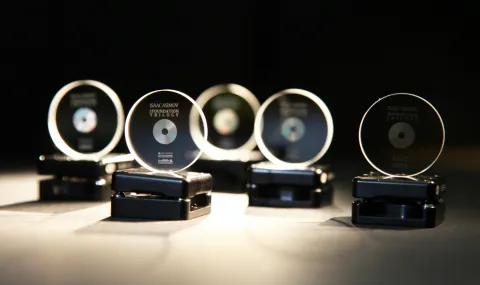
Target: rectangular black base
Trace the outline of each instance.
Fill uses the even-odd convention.
[[[212,190],[218,192],[243,193],[245,190],[243,185],[247,178],[246,168],[253,163],[252,161],[230,160],[215,160],[202,157],[191,167],[191,170],[210,173],[215,179]]]
[[[153,172],[141,167],[117,171],[112,175],[112,189],[116,192],[135,192],[144,194],[161,195],[178,198],[188,198],[203,193],[211,192],[213,181],[212,176],[207,173],[203,173],[186,171],[173,173],[167,173]]]
[[[414,227],[419,228],[432,228],[437,226],[443,222],[445,213],[445,203],[433,204],[422,204],[412,205],[399,203],[390,203],[356,200],[352,206],[352,223],[358,225],[369,225],[392,226]]]
[[[115,218],[126,218],[156,220],[186,220],[209,214],[211,210],[211,192],[213,180],[211,175],[207,173],[191,172],[187,171],[172,173],[167,173],[153,172],[143,168],[134,168],[115,172],[112,177],[112,189],[116,192],[111,198],[111,216]]]
[[[62,178],[56,178],[41,180],[39,183],[40,195],[40,200],[47,201],[108,201],[113,193],[111,189],[110,181],[104,178],[91,179],[71,178],[64,177]]]
[[[99,160],[76,160],[62,154],[56,154],[52,155],[41,155],[37,161],[37,172],[41,175],[53,175],[58,177],[62,176],[73,177],[99,177],[107,175],[111,175],[114,171],[134,167],[138,165],[130,154],[109,154]]]
[[[352,223],[359,225],[399,226],[427,228],[438,226],[444,219],[445,213],[445,197],[447,186],[443,177],[438,175],[420,175],[413,177],[398,177],[386,176],[372,171],[371,173],[353,178],[353,189],[352,196],[359,199],[352,204]]]
[[[326,184],[321,187],[313,189],[304,187],[278,186],[271,185],[263,186],[252,185],[248,188],[249,206],[277,207],[294,208],[315,208],[332,204],[333,198],[333,186],[330,184]]]
[[[328,165],[314,165],[306,167],[290,168],[286,168],[285,166],[281,166],[268,162],[262,162],[260,163],[252,164],[247,170],[248,176],[247,183],[258,185],[282,185],[297,186],[315,188],[328,183],[332,181],[334,177],[333,173]]]
[[[427,203],[436,203],[437,200],[443,198],[446,192],[447,188],[445,180],[442,176],[436,175],[429,176],[423,175],[413,177],[394,177],[382,175],[372,171],[371,173],[355,177],[353,180],[353,190],[352,197],[357,198],[368,199],[380,197],[384,197],[402,199],[409,199],[423,201]]]
[[[118,193],[111,197],[111,216],[115,218],[127,218],[151,220],[188,220],[209,214],[211,211],[211,193],[206,193],[200,194],[188,199],[176,199],[153,195],[130,195],[126,193],[122,195]]]

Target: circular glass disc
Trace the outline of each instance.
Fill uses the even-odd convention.
[[[209,157],[221,159],[240,156],[246,152],[252,150],[257,146],[253,132],[253,127],[256,113],[261,105],[258,100],[247,88],[234,84],[227,84],[225,85],[218,85],[210,88],[205,91],[198,97],[196,101],[204,113],[209,126],[213,126],[208,136],[204,151]],[[200,117],[196,114],[192,114],[190,120],[192,127],[192,133],[195,140],[201,141],[203,137],[200,126]]]
[[[89,80],[83,80],[70,83],[58,91],[51,102],[48,114],[48,127],[50,135],[56,147],[66,155],[74,159],[97,160],[101,158],[113,150],[122,137],[125,117],[123,107],[117,94],[110,88],[104,84],[97,81]]]
[[[150,171],[161,172],[174,172],[184,170],[193,164],[201,156],[203,146],[201,141],[197,143],[193,139],[189,122],[190,113],[195,113],[201,118],[201,122],[203,138],[205,141],[207,134],[207,126],[204,114],[195,101],[184,93],[178,91],[165,89],[151,92],[140,98],[133,106],[128,113],[125,126],[125,134],[127,145],[131,153],[139,164]]]
[[[266,158],[273,163],[293,167],[311,165],[320,159],[327,151],[331,143],[333,136],[333,120],[330,111],[322,100],[314,94],[304,90],[298,89],[287,89],[276,94],[267,99],[258,111],[255,122],[255,135],[259,148]]]
[[[413,176],[423,173],[435,163],[443,149],[445,137],[444,125],[439,113],[428,101],[416,95],[403,93],[396,93],[384,97],[375,102],[366,112],[360,125],[359,134],[360,147],[365,158],[376,170],[386,175],[395,176]]]

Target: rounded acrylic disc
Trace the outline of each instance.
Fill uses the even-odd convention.
[[[397,176],[413,176],[423,173],[435,163],[443,149],[445,137],[444,125],[439,113],[428,101],[416,95],[403,93],[396,93],[384,97],[375,102],[366,112],[360,124],[359,135],[360,146],[363,154],[369,163],[378,171],[386,175]]]
[[[97,160],[112,151],[121,139],[123,132],[125,117],[123,107],[118,96],[111,88],[100,82],[91,80],[81,80],[70,83],[58,91],[51,102],[48,114],[48,128],[52,139],[57,148],[65,154],[75,159]]]
[[[204,114],[194,100],[185,94],[178,91],[165,89],[151,92],[145,95],[138,100],[129,111],[126,121],[125,128],[125,134],[127,145],[131,153],[139,164],[150,171],[163,172],[174,172],[184,170],[193,164],[199,157],[202,153],[203,146],[201,141],[196,143],[192,136],[189,120],[191,113],[196,113],[201,119],[202,132],[204,141],[207,135],[207,126]],[[197,154],[192,157],[191,153]]]
[[[220,159],[253,150],[257,146],[253,132],[253,127],[256,114],[260,106],[258,99],[247,89],[239,85],[233,84],[227,84],[225,85],[218,85],[210,88],[205,91],[198,97],[196,101],[204,113],[209,126],[213,126],[210,130],[207,140],[205,144],[204,152],[211,157]],[[194,139],[201,141],[203,137],[200,126],[200,118],[197,113],[192,113],[190,120]]]
[[[273,163],[293,167],[311,165],[321,158],[327,151],[331,143],[333,136],[333,120],[330,111],[322,100],[314,94],[304,90],[298,89],[287,89],[276,94],[267,99],[258,111],[255,122],[255,136],[258,145],[261,151],[267,159]]]

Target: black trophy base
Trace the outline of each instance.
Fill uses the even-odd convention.
[[[248,185],[247,188],[249,200],[249,206],[271,207],[294,208],[316,208],[332,204],[333,200],[333,187],[331,184],[327,184],[319,188],[311,189],[313,188],[300,187],[278,186],[270,185],[266,186]]]
[[[130,154],[109,154],[98,160],[76,160],[62,154],[56,154],[52,155],[40,155],[37,161],[37,172],[41,175],[53,175],[57,177],[99,177],[112,174],[117,170],[125,169],[135,167],[138,165]]]
[[[67,178],[62,177],[64,178],[54,178],[41,180],[39,184],[40,188],[39,199],[43,201],[108,201],[113,193],[109,180],[103,178],[93,179]]]
[[[330,171],[330,167],[327,165],[315,165],[304,167],[290,168],[280,165],[276,165],[269,162],[263,162],[259,163],[253,164],[247,168],[248,183],[256,185],[268,185],[295,186],[311,188],[316,188],[329,183],[333,180],[334,176],[333,172]]]
[[[201,156],[191,168],[194,171],[204,172],[212,174],[215,178],[212,190],[216,192],[243,193],[245,192],[243,185],[247,178],[246,168],[253,163],[257,163],[264,158],[259,151],[253,151],[243,159],[239,158],[222,159],[212,158],[205,155]]]
[[[442,223],[445,217],[445,195],[447,186],[443,177],[438,175],[429,176],[421,175],[413,177],[396,177],[386,176],[374,172],[356,177],[353,181],[353,197],[358,199],[352,203],[352,223],[356,225],[368,225],[413,227],[420,228],[430,228],[435,227]]]
[[[211,211],[211,192],[213,181],[212,177],[209,173],[189,172],[178,172],[174,173],[162,172],[153,172],[143,168],[134,168],[115,172],[112,177],[112,189],[116,192],[111,198],[111,216],[115,218],[126,218],[150,220],[188,220],[209,214]]]
[[[111,197],[111,216],[115,218],[126,218],[137,219],[170,221],[177,220],[188,220],[210,214],[211,210],[211,193],[206,193],[200,194],[188,199],[175,199],[162,196],[150,195],[132,195],[127,193],[123,194],[117,193]]]
[[[419,204],[415,205],[398,202],[377,202],[358,200],[353,203],[352,210],[352,223],[356,225],[369,225],[409,227],[422,228],[432,228],[437,226],[443,222],[445,213],[445,203],[431,204]]]

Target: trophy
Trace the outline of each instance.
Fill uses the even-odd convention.
[[[110,187],[112,174],[115,170],[133,167],[135,162],[130,154],[110,153],[117,145],[122,137],[124,122],[124,113],[122,104],[116,93],[108,86],[100,82],[92,80],[81,80],[70,83],[59,90],[51,102],[48,113],[48,130],[54,144],[61,153],[46,155],[40,155],[37,161],[37,170],[40,175],[53,175],[53,178],[45,179],[40,181],[40,200],[109,200],[112,193]]]
[[[353,197],[358,199],[352,204],[352,223],[359,225],[374,225],[420,227],[424,228],[435,227],[443,221],[445,209],[444,198],[447,186],[443,176],[436,174],[425,174],[434,164],[442,153],[445,140],[445,131],[442,119],[433,105],[423,98],[416,95],[404,93],[396,93],[381,98],[372,105],[363,116],[359,130],[359,140],[361,151],[366,159],[375,171],[353,178]]]
[[[116,192],[111,198],[111,216],[115,218],[126,218],[156,220],[187,220],[209,214],[211,210],[211,192],[213,181],[211,174],[198,172],[191,172],[186,170],[195,163],[202,154],[203,145],[208,135],[207,130],[207,122],[202,110],[195,101],[184,93],[173,90],[165,89],[151,92],[138,99],[128,113],[125,125],[125,138],[129,150],[141,167],[121,170],[116,171],[113,175],[112,189]],[[191,127],[189,120],[191,113],[196,113],[201,119],[201,131],[204,141],[197,141],[193,139]]]
[[[253,131],[255,117],[260,105],[254,94],[244,87],[236,84],[223,84],[211,87],[201,94],[196,101],[202,110],[209,126],[213,126],[210,130],[202,155],[195,165],[193,169],[210,173],[215,177],[213,191],[241,192],[245,189],[242,186],[246,178],[245,169],[247,165],[265,159],[259,150],[254,150],[257,146]],[[200,118],[197,112],[191,114],[190,121],[192,128],[192,134],[195,140],[201,142],[203,139],[200,126]]]
[[[313,93],[299,89],[286,89],[270,97],[262,104],[257,113],[254,125],[254,133],[258,147],[268,161],[251,164],[247,169],[248,179],[245,186],[248,193],[250,206],[295,207],[316,207],[332,204],[333,192],[332,181],[334,177],[329,165],[317,163],[325,154],[329,148],[333,137],[333,120],[329,110],[325,103]]]

